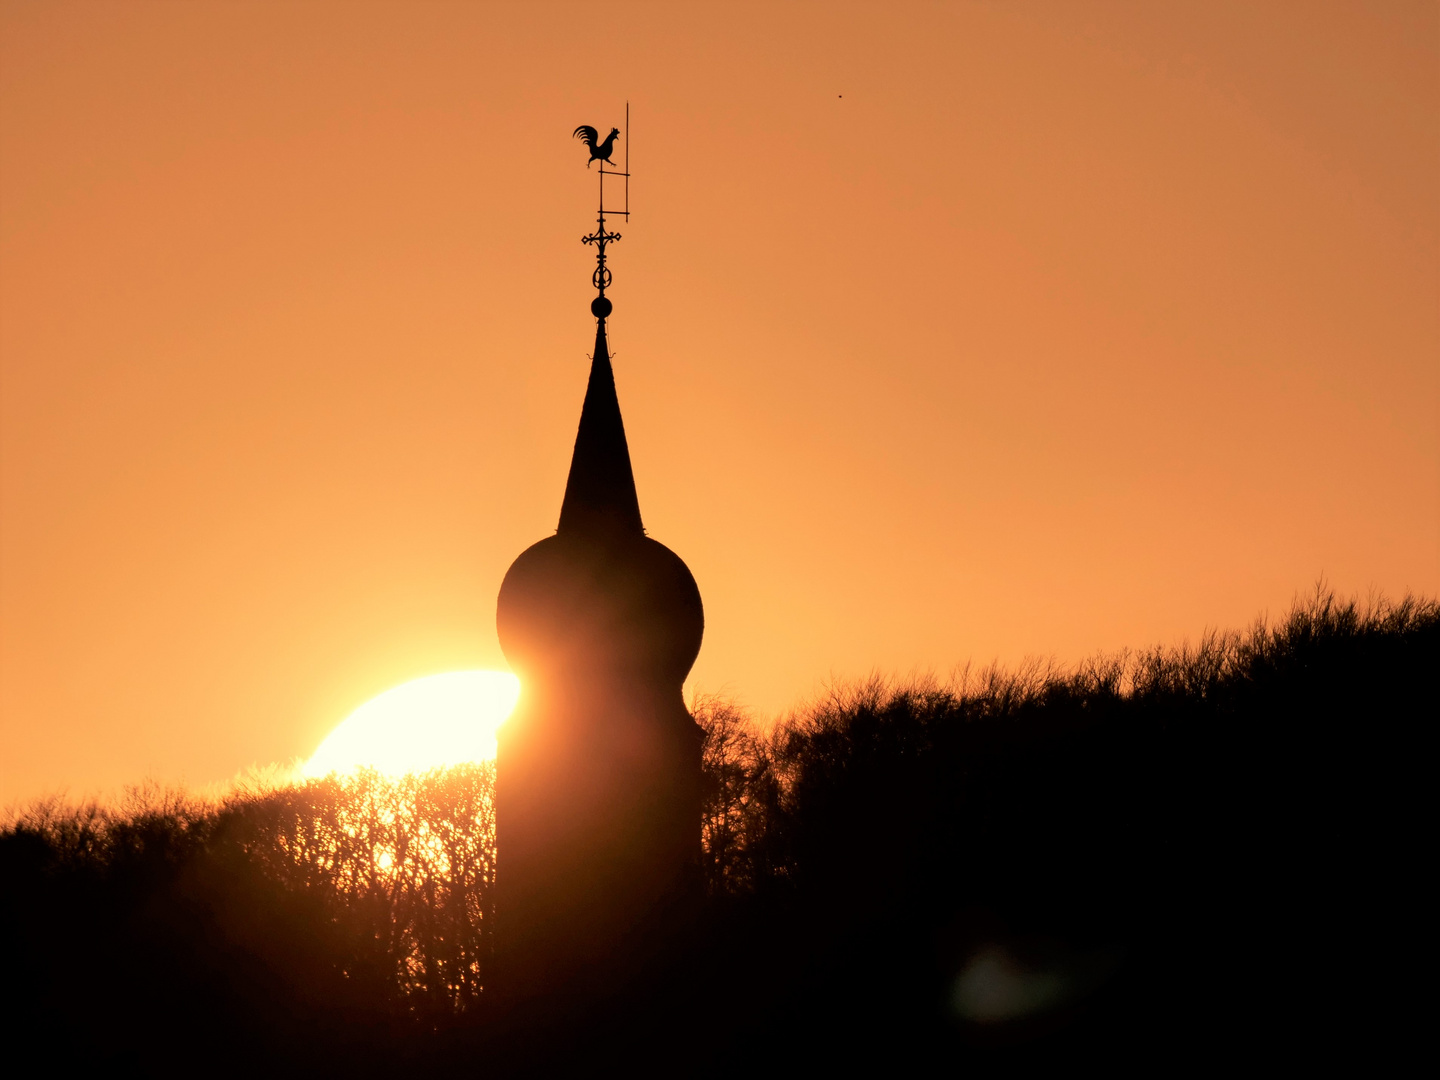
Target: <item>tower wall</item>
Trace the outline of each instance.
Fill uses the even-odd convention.
[[[701,731],[685,708],[681,689],[703,635],[703,608],[693,577],[679,556],[644,534],[601,320],[558,532],[521,553],[505,577],[496,608],[501,645],[522,683],[520,704],[498,734],[496,972],[508,995],[542,995],[593,975],[604,981],[646,962],[648,952],[662,947],[666,924],[698,887]]]
[[[650,950],[663,946],[664,923],[695,889],[699,855],[700,731],[684,707],[677,687],[668,693],[621,682],[552,684],[532,694],[507,727],[497,758],[497,947],[504,990],[523,997],[544,993],[584,976],[617,977],[645,961]]]

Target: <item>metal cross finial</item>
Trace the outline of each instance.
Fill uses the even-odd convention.
[[[582,238],[582,243],[597,245],[597,267],[592,276],[592,283],[597,289],[602,298],[611,281],[611,272],[606,265],[606,248],[609,243],[618,241],[622,238],[620,234],[606,230],[603,207],[598,218],[597,231]]]
[[[576,129],[574,137],[582,138],[590,149],[587,167],[599,160],[599,211],[596,231],[582,238],[582,243],[596,245],[597,266],[592,275],[592,283],[599,293],[591,305],[592,313],[602,321],[612,312],[613,306],[604,293],[611,283],[612,275],[606,264],[607,245],[622,239],[620,234],[606,229],[606,213],[623,216],[628,222],[629,136],[628,131],[629,107],[627,101],[625,129],[623,137],[617,129],[612,129],[610,136],[601,143],[596,128],[584,125]],[[607,175],[624,177],[624,209],[607,210],[604,195],[604,180]],[[613,151],[613,143],[618,136],[625,145],[625,165],[623,171],[605,168]]]

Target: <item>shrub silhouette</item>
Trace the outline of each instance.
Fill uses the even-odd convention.
[[[703,697],[692,708],[706,732],[703,878],[708,895],[681,962],[615,1003],[580,1002],[538,1032],[515,1024],[485,996],[494,873],[493,767],[478,764],[390,781],[373,773],[234,795],[214,805],[151,786],[113,807],[42,802],[17,813],[0,835],[0,912],[22,1002],[17,1028],[64,1059],[152,1074],[268,1068],[354,1074],[449,1069],[465,1063],[531,1071],[567,1058],[679,1053],[679,1072],[752,1068],[761,1046],[768,1064],[876,1061],[982,1059],[987,1055],[1237,1044],[1240,1038],[1357,1021],[1385,1002],[1344,992],[1389,977],[1377,954],[1414,947],[1398,881],[1417,849],[1407,829],[1421,811],[1411,772],[1424,720],[1435,714],[1440,605],[1421,598],[1362,606],[1321,589],[1276,624],[1204,636],[1197,644],[1096,657],[1071,671],[1043,663],[963,671],[952,683],[873,681],[839,688],[763,730],[730,702]]]

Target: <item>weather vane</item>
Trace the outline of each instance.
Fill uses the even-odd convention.
[[[572,137],[581,138],[590,151],[587,167],[599,160],[599,204],[597,231],[582,238],[583,243],[597,245],[597,266],[591,279],[599,294],[591,303],[592,314],[602,321],[612,312],[613,306],[605,293],[611,282],[611,272],[606,264],[606,251],[608,244],[621,240],[621,235],[606,229],[606,213],[622,216],[628,221],[628,180],[630,175],[628,161],[628,131],[629,107],[627,101],[624,137],[618,128],[612,128],[608,136],[602,141],[596,128],[588,125],[576,127]],[[605,202],[604,181],[606,176],[624,177],[624,208],[607,210]],[[606,168],[607,164],[613,166],[612,155],[616,138],[623,138],[625,146],[625,164],[622,170]]]

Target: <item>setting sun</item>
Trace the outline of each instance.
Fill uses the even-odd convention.
[[[327,736],[303,767],[304,776],[317,777],[369,766],[393,776],[495,757],[497,730],[511,712],[519,696],[519,681],[512,673],[476,670],[439,674],[412,680],[381,694],[357,708]]]

